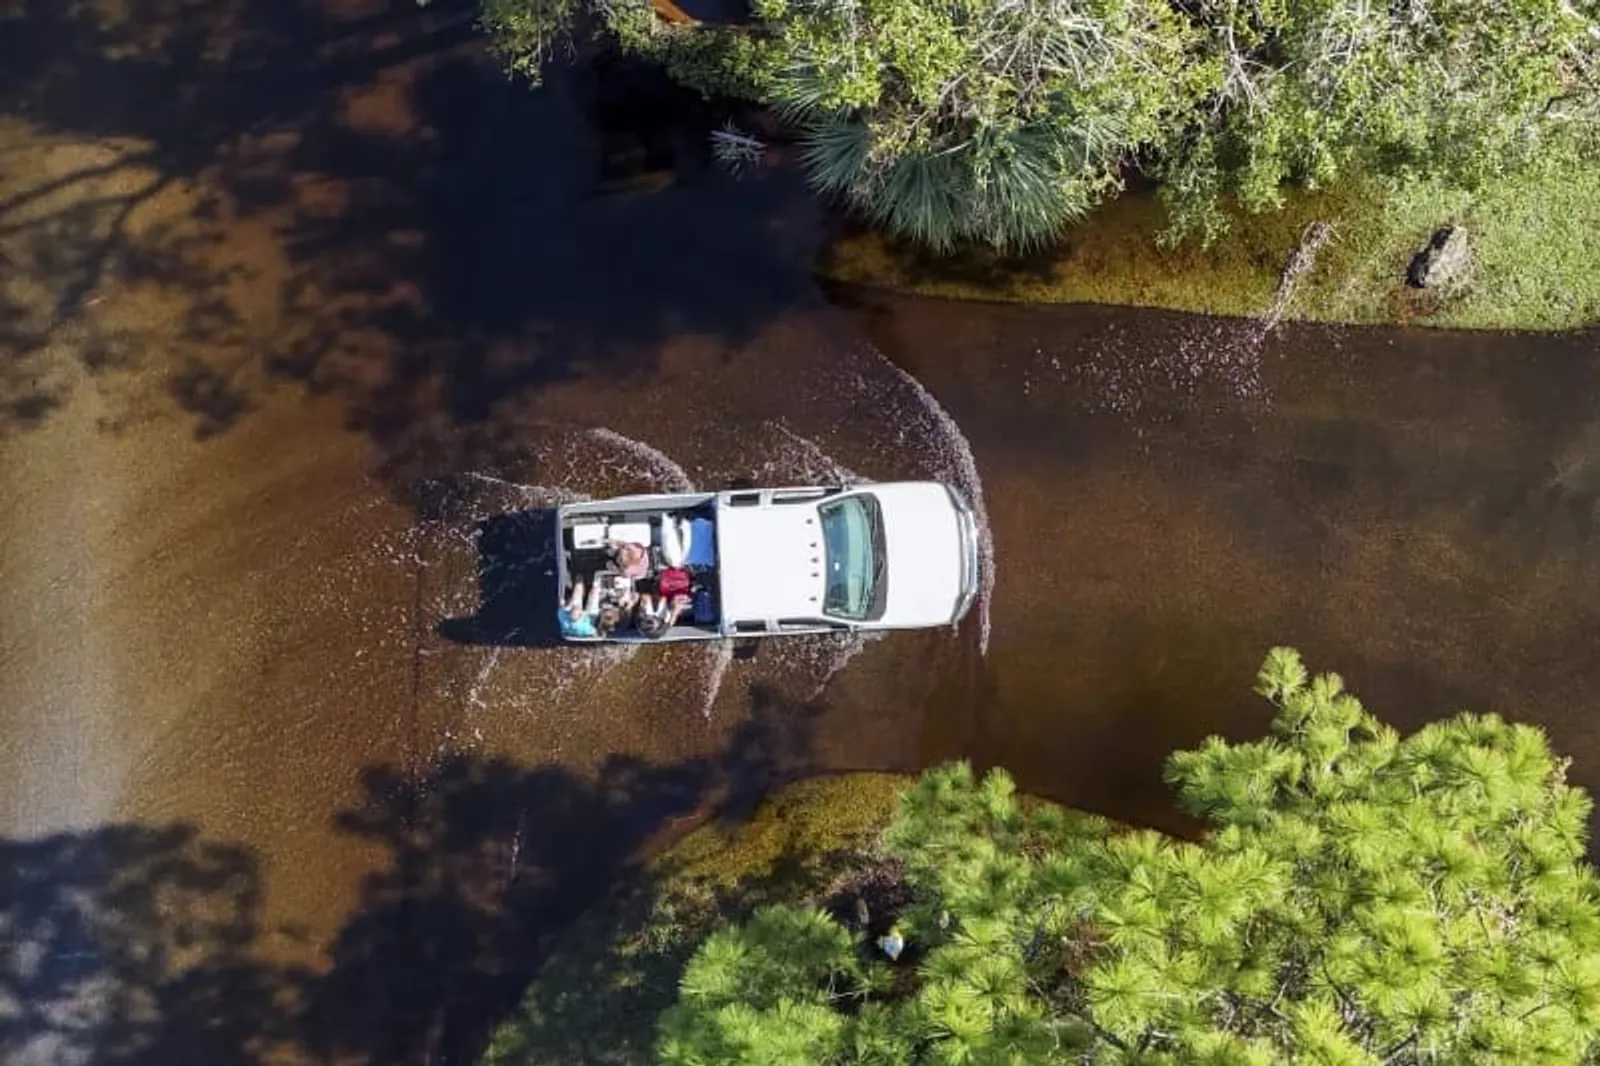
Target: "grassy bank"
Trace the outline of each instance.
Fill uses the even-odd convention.
[[[1600,321],[1600,263],[1589,244],[1600,225],[1600,167],[1577,168],[1552,165],[1470,194],[1421,183],[1390,194],[1360,182],[1324,192],[1296,195],[1278,213],[1236,216],[1231,232],[1208,249],[1191,244],[1165,251],[1155,244],[1165,218],[1152,195],[1131,193],[1105,206],[1067,235],[1061,248],[1027,260],[1006,260],[976,252],[942,260],[919,255],[869,234],[836,241],[822,264],[822,273],[839,280],[937,296],[1039,303],[1093,302],[1238,316],[1259,315],[1271,305],[1283,268],[1312,221],[1332,222],[1335,235],[1297,286],[1285,317],[1339,323],[1412,323],[1469,328],[1545,330],[1574,328]],[[1437,227],[1462,224],[1472,236],[1476,266],[1472,283],[1462,295],[1443,301],[1403,285],[1407,264]]]
[[[879,833],[896,809],[898,794],[915,779],[889,774],[854,774],[803,781],[767,798],[748,820],[725,826],[713,824],[696,830],[637,873],[562,934],[515,1012],[496,1033],[482,1066],[617,1066],[648,1063],[656,1016],[675,999],[677,978],[694,947],[718,920],[738,917],[765,902],[818,900],[829,894],[831,884],[876,862]]]

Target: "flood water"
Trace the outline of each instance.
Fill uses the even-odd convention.
[[[1214,731],[1247,738],[1267,720],[1249,682],[1268,646],[1291,642],[1402,727],[1471,707],[1544,724],[1585,785],[1598,787],[1600,431],[1596,336],[1521,337],[1279,327],[1110,309],[957,305],[819,288],[805,268],[823,230],[817,208],[789,174],[733,179],[707,166],[703,133],[721,117],[611,69],[558,76],[538,95],[495,74],[458,8],[397,3],[176,0],[73,5],[0,3],[0,560],[0,984],[0,1060],[49,1063],[464,1062],[554,932],[653,840],[797,772],[920,767],[954,755],[1009,767],[1028,788],[1118,817],[1180,829],[1158,780],[1162,755]],[[529,646],[525,603],[543,602],[538,511],[566,498],[644,489],[841,476],[954,480],[986,509],[993,586],[962,628],[859,642],[793,640],[744,661],[706,647],[591,653]]]
[[[999,560],[992,651],[982,665],[983,693],[963,716],[962,697],[940,695],[929,729],[931,748],[1002,765],[1064,800],[1171,827],[1158,774],[1162,754],[1216,732],[1238,739],[1260,734],[1270,716],[1249,691],[1265,648],[1282,642],[1302,649],[1313,669],[1337,670],[1376,713],[1405,730],[1460,710],[1491,711],[1545,726],[1585,787],[1600,787],[1600,658],[1600,561],[1594,553],[1600,517],[1600,339],[1591,333],[1552,337],[1284,326],[1264,335],[1255,324],[1099,308],[977,307],[845,292],[873,342],[944,399],[980,459]]]

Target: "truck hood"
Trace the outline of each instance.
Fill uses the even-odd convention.
[[[885,612],[878,624],[888,626],[934,626],[951,623],[963,589],[965,547],[959,514],[949,492],[939,483],[916,482],[869,486],[881,505],[888,566]]]

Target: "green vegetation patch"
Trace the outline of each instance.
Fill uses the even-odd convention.
[[[940,258],[869,233],[836,241],[820,269],[833,279],[941,297],[1040,303],[1103,303],[1235,316],[1261,315],[1273,304],[1285,266],[1313,222],[1332,222],[1333,236],[1295,287],[1284,318],[1340,323],[1407,323],[1486,329],[1559,330],[1600,322],[1600,276],[1588,236],[1600,226],[1600,166],[1551,163],[1487,184],[1474,194],[1423,181],[1390,189],[1371,181],[1291,196],[1281,210],[1258,214],[1232,211],[1228,233],[1207,248],[1194,241],[1163,249],[1156,240],[1169,223],[1154,195],[1130,194],[1108,204],[1069,231],[1063,243],[1049,253],[1018,259],[980,250]],[[1466,289],[1446,299],[1404,285],[1407,265],[1436,229],[1446,225],[1462,225],[1469,232],[1475,267]]]
[[[1369,713],[1335,673],[1313,675],[1294,649],[1275,648],[1261,667],[1255,690],[1276,708],[1268,736],[1240,744],[1215,736],[1169,757],[1163,774],[1184,810],[1208,824],[1200,840],[1178,840],[1148,829],[1115,834],[1105,822],[1023,804],[1002,769],[980,777],[964,762],[932,770],[905,794],[883,838],[886,860],[875,872],[895,879],[873,926],[840,907],[767,905],[709,935],[684,968],[678,1001],[662,1015],[656,1049],[661,1066],[1008,1066],[1048,1062],[1103,1066],[1439,1066],[1600,1063],[1600,879],[1586,859],[1592,803],[1539,729],[1486,714],[1461,714],[1404,736]]]
[[[878,835],[895,812],[899,794],[916,780],[913,776],[863,773],[814,778],[794,784],[767,798],[748,821],[729,826],[711,824],[694,831],[651,865],[674,892],[706,895],[751,886],[752,879],[770,888],[803,887],[813,881],[813,872],[835,854],[877,854]]]
[[[745,822],[701,826],[628,879],[560,936],[516,1012],[495,1032],[483,1066],[614,1066],[649,1063],[656,1018],[676,998],[678,978],[694,947],[721,921],[746,917],[756,906],[776,902],[812,902],[826,894],[831,883],[878,861],[881,830],[893,817],[900,792],[916,781],[912,776],[867,773],[817,778],[798,783],[769,796]]]
[[[940,252],[975,242],[1015,253],[1046,244],[1113,194],[1130,166],[1159,183],[1170,215],[1162,237],[1214,239],[1226,234],[1230,202],[1256,212],[1281,206],[1286,188],[1336,188],[1368,173],[1403,182],[1438,181],[1475,189],[1555,156],[1593,158],[1600,107],[1600,23],[1594,5],[1560,0],[1430,0],[1426,3],[1173,3],[1168,0],[1075,0],[1066,6],[974,0],[935,5],[916,0],[753,0],[739,25],[698,25],[648,0],[485,0],[485,23],[507,67],[533,76],[577,36],[598,34],[700,91],[744,97],[784,116],[801,142],[800,162],[816,189],[840,200],[879,230]]]

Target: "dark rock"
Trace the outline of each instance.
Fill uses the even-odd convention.
[[[1467,231],[1458,225],[1439,228],[1432,236],[1427,246],[1413,256],[1406,273],[1406,284],[1412,288],[1457,289],[1463,287],[1470,274],[1473,261]]]

